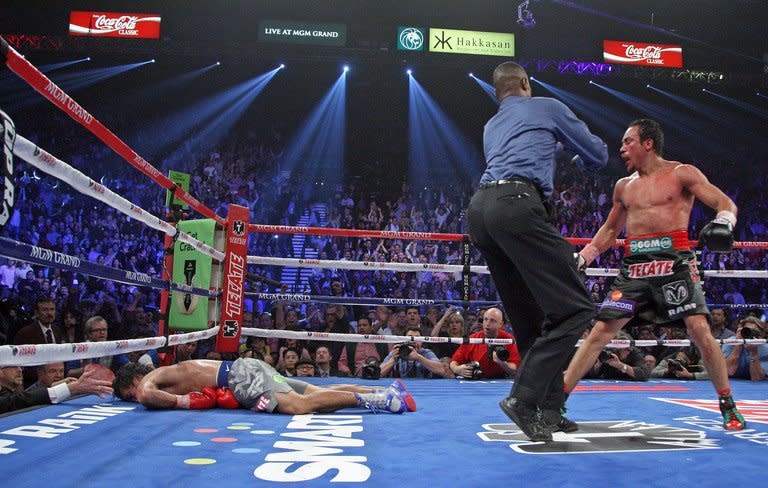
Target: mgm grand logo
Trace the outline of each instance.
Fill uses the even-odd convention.
[[[484,431],[476,433],[484,442],[499,442],[508,443],[510,448],[522,454],[577,454],[631,452],[690,450],[707,449],[718,449],[717,440],[706,438],[706,432],[660,424],[655,424],[629,420],[579,422],[579,430],[573,433],[554,432],[552,442],[534,442],[529,440],[516,425],[510,423],[502,424],[483,424]]]
[[[630,240],[630,250],[632,254],[637,254],[659,252],[673,249],[673,243],[671,237],[659,237],[661,238],[635,239]]]

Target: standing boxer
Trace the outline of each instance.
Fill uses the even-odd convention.
[[[663,159],[664,135],[658,123],[647,118],[631,122],[622,140],[621,154],[631,175],[621,179],[615,185],[612,208],[606,220],[590,242],[577,256],[579,269],[584,269],[600,254],[612,246],[621,230],[626,226],[627,244],[621,270],[598,313],[598,321],[571,361],[565,376],[566,392],[570,392],[585,373],[594,363],[602,349],[633,316],[640,316],[644,322],[662,324],[681,319],[685,322],[689,336],[698,349],[718,395],[725,430],[742,430],[746,424],[732,399],[723,352],[711,334],[707,319],[708,313],[694,255],[689,248],[687,232],[691,210],[696,198],[717,212],[716,218],[703,228],[699,236],[700,244],[715,252],[731,251],[733,241],[732,229],[736,222],[737,207],[731,199],[708,181],[701,171],[693,166]]]

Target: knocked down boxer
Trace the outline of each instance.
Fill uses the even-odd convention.
[[[342,408],[355,407],[368,408],[374,412],[383,411],[398,413],[416,410],[415,402],[399,380],[386,388],[375,388],[353,385],[331,385],[327,387],[319,387],[296,379],[284,377],[268,364],[260,360],[248,358],[240,358],[235,361],[191,360],[154,369],[135,363],[126,364],[118,372],[113,384],[115,395],[126,401],[136,401],[149,408],[165,409],[180,408],[184,409],[235,408],[241,407],[260,412],[275,412],[294,415],[300,414],[332,412]]]

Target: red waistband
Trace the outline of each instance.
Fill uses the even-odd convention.
[[[668,238],[671,239],[672,248],[668,249],[658,250],[661,252],[672,250],[690,250],[690,243],[687,230],[675,230],[673,231],[659,232],[633,236],[625,238],[625,255],[628,256],[633,254],[631,248],[632,241],[638,241],[643,240]],[[655,252],[650,249],[646,252]]]

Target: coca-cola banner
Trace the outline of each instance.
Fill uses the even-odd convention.
[[[69,33],[73,36],[108,37],[154,39],[159,39],[161,18],[159,14],[136,13],[106,12],[72,11],[70,16]]]
[[[682,46],[678,45],[658,44],[653,44],[629,41],[604,40],[604,61],[607,63],[669,68],[682,68]]]

